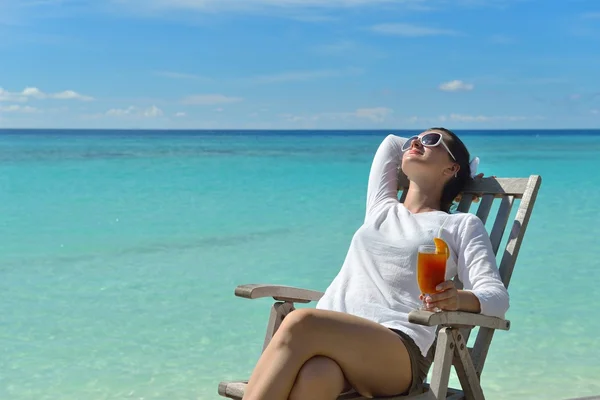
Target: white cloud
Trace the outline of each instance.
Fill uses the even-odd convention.
[[[175,115],[175,117],[180,118],[185,117],[187,114],[184,112],[176,112]]]
[[[54,95],[50,95],[49,94],[50,98],[59,99],[71,99],[83,101],[91,101],[94,99],[91,97],[82,95],[74,91],[70,90],[67,90],[62,92],[53,94]]]
[[[449,92],[458,91],[470,91],[474,89],[474,85],[469,83],[466,83],[460,80],[455,80],[447,82],[446,82],[439,85],[439,89],[443,91],[451,91]]]
[[[362,74],[364,70],[357,68],[348,68],[339,70],[333,69],[317,70],[295,71],[290,71],[267,75],[256,76],[249,79],[250,82],[260,84],[266,84],[299,81],[307,81],[326,78],[331,78],[349,76],[354,76]]]
[[[117,108],[109,109],[106,113],[107,116],[114,116],[118,117],[130,115],[134,113],[136,109],[135,107],[131,106],[126,109],[119,109]]]
[[[591,19],[600,19],[600,12],[589,12],[582,14],[582,18]]]
[[[35,113],[39,111],[37,108],[29,106],[25,106],[19,105],[13,104],[15,105],[1,106],[0,107],[0,112],[5,113]]]
[[[403,4],[407,5],[419,3],[422,0],[143,0],[120,0],[121,4],[137,7],[144,5],[156,10],[165,9],[193,10],[205,12],[245,11],[259,9],[283,9],[302,8],[306,9],[315,8],[327,9],[344,8],[354,8],[364,6],[376,6],[386,4]]]
[[[153,106],[143,109],[134,106],[130,106],[127,108],[117,108],[109,109],[105,114],[106,116],[113,117],[125,117],[148,118],[154,118],[162,116],[164,114],[162,110],[154,105]]]
[[[144,110],[143,111],[143,116],[146,117],[152,117],[150,118],[158,117],[163,115],[163,111],[159,108],[153,105],[153,106],[150,107]]]
[[[182,104],[193,105],[209,105],[228,104],[235,103],[243,101],[243,98],[239,97],[232,97],[221,94],[205,94],[201,95],[193,95],[185,97],[181,101]]]
[[[393,112],[391,109],[384,107],[378,107],[374,108],[363,108],[357,109],[354,113],[357,118],[364,118],[372,120],[374,122],[383,122],[386,118],[389,115]]]
[[[0,87],[0,101],[25,102],[31,99],[41,100],[44,99],[69,100],[90,101],[94,100],[92,97],[83,95],[71,90],[67,90],[55,93],[46,93],[35,87],[27,87],[20,92],[10,92]]]
[[[468,115],[452,113],[448,117],[444,116],[440,117],[446,120],[458,122],[491,122],[496,121],[515,122],[529,120],[540,120],[545,118],[538,116],[496,116],[474,115]]]
[[[373,32],[381,34],[398,36],[411,37],[438,36],[455,36],[460,34],[459,32],[452,30],[436,28],[431,28],[423,26],[403,23],[384,23],[375,25],[370,28]]]
[[[311,122],[313,123],[321,121],[340,121],[361,120],[365,119],[377,123],[385,122],[388,116],[393,113],[393,110],[385,107],[376,107],[372,108],[359,108],[354,111],[344,112],[326,112],[305,116],[287,113],[279,115],[288,122]]]
[[[405,122],[413,124],[417,123],[422,124],[451,123],[481,123],[504,122],[514,122],[527,121],[544,120],[545,118],[541,116],[515,116],[507,115],[509,116],[477,115],[472,115],[455,113],[451,113],[447,115],[440,115],[436,117],[432,117],[412,116],[405,119]]]
[[[600,114],[600,110],[594,109],[590,110],[591,113],[595,115],[599,115]]]

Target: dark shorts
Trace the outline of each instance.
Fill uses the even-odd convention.
[[[412,376],[412,382],[410,388],[405,394],[412,394],[412,393],[422,389],[422,386],[427,376],[430,367],[432,363],[432,357],[424,357],[422,354],[420,349],[411,337],[398,329],[387,328],[398,334],[408,351],[411,362]]]

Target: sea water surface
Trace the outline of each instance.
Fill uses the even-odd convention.
[[[363,219],[368,170],[376,148],[388,132],[408,137],[409,131],[294,132],[52,131],[0,131],[0,400],[217,399],[218,381],[247,378],[260,353],[272,299],[248,300],[233,296],[235,285],[264,282],[324,290],[340,268],[351,238]],[[541,174],[543,182],[511,283],[510,331],[495,335],[481,381],[488,399],[559,399],[600,394],[599,293],[600,253],[600,131],[458,131],[473,155],[481,157],[480,172],[507,178]]]

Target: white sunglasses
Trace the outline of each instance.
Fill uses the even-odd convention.
[[[436,147],[441,143],[448,152],[455,162],[457,160],[448,147],[444,142],[442,134],[437,132],[431,132],[426,134],[421,137],[417,136],[414,136],[410,138],[403,144],[402,149],[403,152],[409,150],[414,140],[418,140],[423,146],[428,147]]]

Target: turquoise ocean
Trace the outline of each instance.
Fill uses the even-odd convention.
[[[234,297],[234,286],[246,283],[275,283],[324,290],[340,268],[351,238],[363,219],[368,169],[377,146],[388,132],[407,137],[415,131],[199,131],[0,131],[0,400],[217,399],[218,381],[247,378],[260,353],[272,299],[248,300]],[[600,289],[600,131],[514,131],[457,131],[472,152],[481,158],[480,172],[501,177],[543,176],[542,186],[511,283],[510,331],[496,333],[481,381],[489,399],[559,399],[600,394]]]

